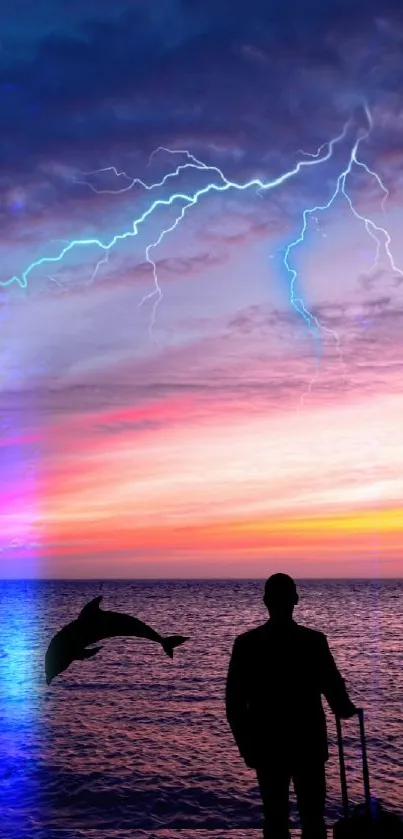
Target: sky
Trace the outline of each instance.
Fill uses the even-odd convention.
[[[300,577],[400,577],[403,573],[403,441],[402,420],[403,270],[402,209],[403,186],[402,11],[400,2],[364,2],[200,0],[68,0],[16,0],[7,11],[0,9],[0,360],[0,576],[68,578],[191,577],[265,577],[278,570]]]

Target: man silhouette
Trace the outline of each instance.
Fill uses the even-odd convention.
[[[289,786],[292,778],[297,799],[302,829],[302,839],[326,839],[324,816],[326,790],[325,779],[325,763],[328,758],[327,730],[321,695],[325,696],[333,712],[346,719],[358,711],[347,695],[345,684],[337,668],[324,634],[297,624],[293,619],[293,611],[298,602],[296,585],[292,578],[284,574],[274,574],[265,583],[264,602],[269,612],[269,621],[237,637],[234,644],[227,677],[226,696],[227,718],[242,757],[247,766],[256,770],[263,804],[265,839],[289,839]]]

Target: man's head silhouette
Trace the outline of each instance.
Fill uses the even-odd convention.
[[[264,602],[269,612],[270,618],[276,620],[291,620],[294,608],[298,603],[298,596],[295,582],[290,576],[281,573],[277,573],[268,578],[265,585],[264,596]]]

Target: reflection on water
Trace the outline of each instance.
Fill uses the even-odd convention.
[[[1,641],[0,656],[0,718],[1,726],[0,749],[0,809],[3,821],[8,818],[12,821],[13,835],[18,835],[18,831],[28,818],[32,803],[38,793],[38,774],[34,756],[39,757],[38,731],[37,672],[36,660],[40,652],[37,636],[39,599],[32,583],[1,583],[0,612]]]
[[[0,583],[1,646],[0,651],[0,809],[7,839],[43,839],[106,836],[113,839],[144,835],[174,836],[173,830],[208,830],[210,839],[230,829],[259,828],[262,817],[254,775],[241,764],[227,726],[224,711],[224,683],[234,635],[266,619],[261,600],[262,583],[248,581],[103,583],[104,607],[131,612],[166,634],[189,634],[192,640],[176,650],[173,663],[156,644],[136,639],[109,639],[95,659],[75,663],[47,689],[44,679],[43,656],[52,633],[76,615],[85,602],[99,593],[99,583]],[[373,793],[399,809],[403,796],[402,657],[403,583],[325,582],[301,583],[297,619],[325,632],[356,704],[365,706],[369,756]],[[329,820],[341,813],[334,722],[329,716],[330,758],[328,765]],[[356,721],[346,721],[345,730],[353,800],[362,798]]]

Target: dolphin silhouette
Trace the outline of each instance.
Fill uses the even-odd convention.
[[[164,637],[143,622],[127,614],[111,611],[105,611],[100,608],[101,595],[88,602],[81,611],[77,619],[64,626],[52,639],[48,647],[45,657],[45,672],[47,686],[58,675],[66,670],[74,660],[83,660],[94,657],[103,647],[96,647],[86,650],[87,646],[105,638],[120,636],[135,636],[160,643],[167,655],[173,659],[173,649],[185,642],[189,638],[179,635]]]

